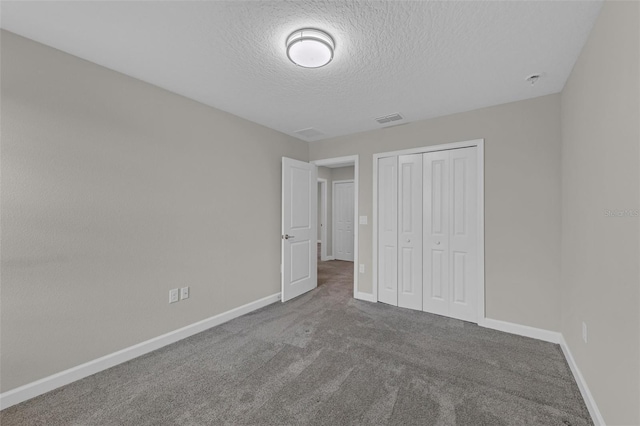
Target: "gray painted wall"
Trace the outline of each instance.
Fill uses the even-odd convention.
[[[322,237],[322,186],[320,182],[318,182],[317,187],[317,240],[320,241]]]
[[[347,180],[353,180],[354,176],[355,166],[345,166],[347,167],[332,168],[331,173],[332,181]]]
[[[388,151],[482,138],[485,142],[486,309],[487,317],[556,331],[560,330],[560,291],[559,287],[560,263],[560,95],[551,95],[534,99],[368,132],[311,143],[309,159],[313,160],[359,154],[359,214],[368,216],[370,225],[359,225],[359,262],[365,264],[365,274],[360,274],[359,291],[372,292],[372,176],[373,154]]]
[[[562,332],[607,424],[612,425],[640,425],[640,278],[639,219],[637,215],[624,213],[627,209],[637,212],[640,207],[640,53],[639,2],[605,2],[600,15],[562,93],[562,306]],[[588,325],[588,343],[582,340],[582,321]],[[606,210],[613,212],[623,211],[622,216],[607,216]]]
[[[2,200],[1,388],[2,392],[141,342],[280,291],[281,155],[308,161],[308,144],[280,133],[3,31],[1,40]],[[168,305],[168,289],[190,285],[191,299]]]

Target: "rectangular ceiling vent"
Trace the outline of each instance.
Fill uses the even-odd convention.
[[[399,113],[395,113],[390,115],[379,117],[375,119],[379,124],[383,124],[396,121],[402,120],[403,118]]]
[[[321,132],[314,128],[307,128],[305,129],[299,130],[294,132],[294,133],[307,139],[311,139],[319,137],[324,135],[325,134]]]

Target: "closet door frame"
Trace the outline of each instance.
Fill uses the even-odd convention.
[[[477,242],[478,246],[477,269],[477,313],[478,324],[484,323],[485,317],[485,283],[484,216],[484,139],[476,139],[467,141],[457,142],[381,153],[373,154],[373,219],[372,223],[373,233],[372,249],[373,253],[372,265],[373,281],[373,301],[378,303],[378,278],[377,274],[378,268],[378,219],[377,215],[378,203],[378,162],[380,158],[403,155],[416,154],[471,147],[477,147],[477,193],[478,211]]]

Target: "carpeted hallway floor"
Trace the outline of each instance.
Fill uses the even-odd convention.
[[[367,425],[590,425],[589,415],[560,348],[556,345],[482,328],[472,324],[420,312],[353,300],[353,264],[348,261],[319,262],[319,288],[285,304],[277,303],[147,355],[69,385],[1,412],[1,425]]]

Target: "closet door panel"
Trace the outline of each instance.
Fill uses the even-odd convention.
[[[396,306],[398,306],[398,270],[397,266],[398,258],[398,177],[397,156],[378,159],[378,301]]]
[[[398,248],[398,306],[422,311],[422,218],[422,153],[413,155],[403,155],[398,157]]]
[[[449,250],[449,218],[450,214],[449,203],[449,151],[439,151],[423,154],[423,186],[424,190],[423,205],[424,218],[423,247],[423,310],[429,312],[441,315],[449,315],[450,293]]]
[[[449,316],[467,321],[477,322],[477,258],[478,254],[477,243],[478,218],[477,203],[477,148],[473,147],[450,151],[450,192],[449,199],[451,208],[450,251],[450,261],[451,287],[449,293],[451,299]]]

